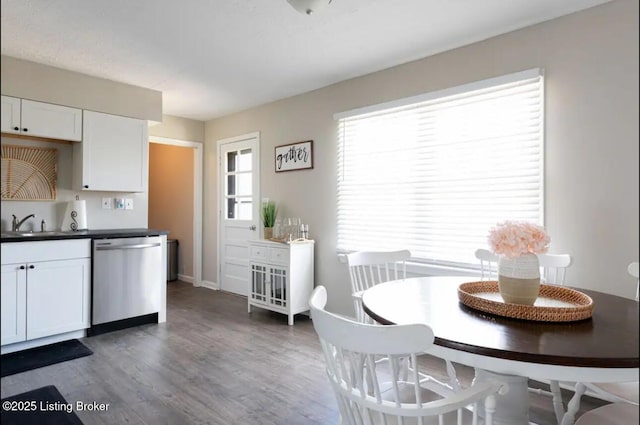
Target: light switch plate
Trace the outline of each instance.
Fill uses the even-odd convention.
[[[125,199],[123,198],[115,198],[115,209],[125,209]]]
[[[129,198],[126,198],[125,201],[125,209],[128,210],[133,210],[133,199]]]
[[[113,199],[111,198],[102,198],[102,209],[112,209],[113,207]]]

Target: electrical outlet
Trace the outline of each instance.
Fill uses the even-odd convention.
[[[128,210],[133,210],[133,199],[129,198],[126,198],[125,201],[125,209]]]
[[[112,209],[113,207],[113,205],[112,198],[102,198],[102,209]]]
[[[115,198],[115,209],[121,210],[119,209],[125,209],[125,199],[123,198]]]

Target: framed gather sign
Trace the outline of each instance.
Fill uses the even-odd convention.
[[[290,171],[304,169],[309,169],[313,168],[313,143],[312,139],[307,141],[299,142],[275,147],[275,171],[278,172]]]

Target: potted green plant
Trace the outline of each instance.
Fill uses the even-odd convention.
[[[261,206],[260,213],[264,230],[264,239],[271,239],[273,236],[273,226],[274,226],[278,210],[277,206],[275,202],[270,200],[263,201]]]

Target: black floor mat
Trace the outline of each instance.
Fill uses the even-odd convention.
[[[66,401],[54,385],[44,387],[2,399],[1,421],[2,425],[82,425],[83,423],[74,412],[74,406]]]
[[[66,361],[93,354],[93,352],[78,340],[69,340],[62,342],[3,355],[0,358],[0,367],[1,371],[0,376],[2,377]]]

